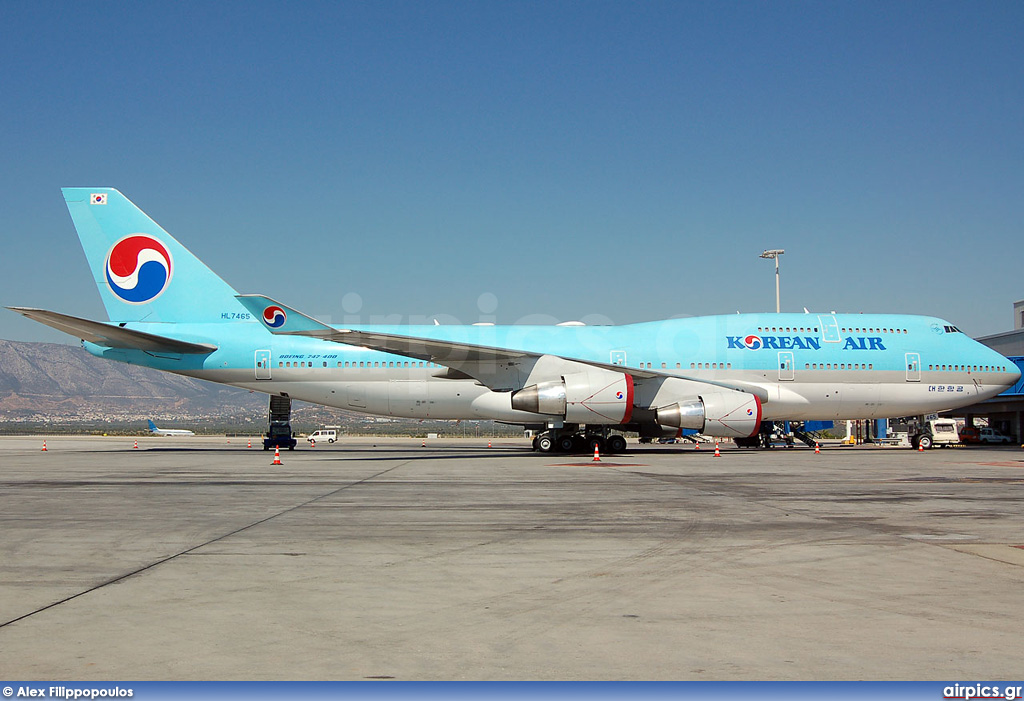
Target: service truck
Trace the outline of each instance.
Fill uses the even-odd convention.
[[[955,420],[939,418],[926,418],[913,421],[908,425],[908,431],[911,444],[915,449],[930,449],[935,446],[943,446],[956,445],[961,443]]]

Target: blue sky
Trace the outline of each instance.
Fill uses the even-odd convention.
[[[623,322],[774,308],[774,268],[757,256],[765,248],[782,248],[782,305],[784,310],[921,313],[943,316],[974,336],[1011,329],[1013,301],[1024,297],[1019,254],[1024,213],[1024,4],[1018,2],[371,2],[61,3],[1,2],[0,177],[1,305],[37,306],[93,318],[106,318],[58,189],[67,185],[116,186],[241,292],[260,292],[327,320],[564,321]],[[5,311],[0,318],[1,338],[73,342],[70,338]]]

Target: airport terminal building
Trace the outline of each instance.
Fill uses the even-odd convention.
[[[988,417],[989,425],[1012,437],[1019,443],[1024,442],[1024,377],[1016,385],[998,396],[980,403],[950,413],[965,417],[968,425],[972,424],[974,417],[979,416]],[[979,338],[975,339],[1010,359],[1024,372],[1024,300],[1014,303],[1014,330]]]

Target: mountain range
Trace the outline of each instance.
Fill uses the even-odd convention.
[[[140,421],[147,418],[188,421],[212,418],[265,421],[267,400],[265,395],[131,365],[96,358],[80,347],[50,343],[34,343],[0,340],[0,421],[18,423],[47,423],[71,421],[108,422]]]

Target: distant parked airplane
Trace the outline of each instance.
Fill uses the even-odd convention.
[[[157,427],[151,418],[148,422],[150,432],[156,435],[167,436],[191,436],[195,435],[193,431],[185,429],[168,429]]]
[[[74,335],[96,356],[276,395],[289,404],[294,399],[371,414],[426,419],[488,419],[523,425],[540,432],[533,446],[542,452],[599,449],[615,453],[627,448],[622,431],[652,437],[673,436],[685,428],[750,444],[766,421],[917,416],[965,406],[997,395],[1020,378],[1020,370],[1006,358],[971,339],[943,318],[910,315],[756,313],[674,319],[621,326],[330,326],[263,295],[242,296],[119,192],[111,188],[64,188],[64,196],[111,322],[99,322],[41,309],[10,307],[27,317]],[[652,281],[638,278],[621,283],[639,307],[647,296],[688,284],[682,271],[677,281]],[[393,271],[380,270],[381,285],[387,285]]]

